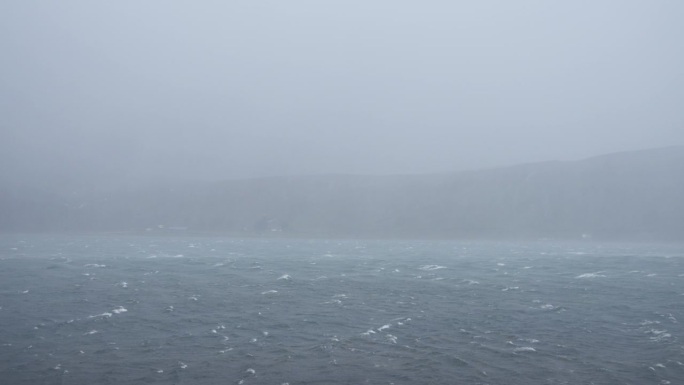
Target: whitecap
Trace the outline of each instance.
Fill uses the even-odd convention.
[[[585,278],[593,278],[606,277],[605,275],[601,274],[599,274],[603,272],[598,272],[594,273],[587,273],[581,274],[575,277],[576,278],[580,279]]]
[[[386,335],[386,336],[389,341],[395,344],[397,343],[397,337],[393,335],[389,334]]]
[[[379,331],[380,331],[390,328],[391,326],[390,324],[386,324],[377,329]]]
[[[187,364],[184,363],[179,361],[179,363],[178,363],[180,368],[183,369],[187,368]]]
[[[101,314],[88,316],[89,319],[101,317],[104,318],[108,318],[112,316],[112,313],[108,312],[105,312]]]
[[[672,335],[665,330],[660,330],[652,329],[646,332],[648,334],[652,334],[653,336],[649,338],[651,341],[658,342],[668,339],[672,337]]]
[[[537,352],[535,351],[537,350],[532,347],[519,347],[512,350],[516,353],[521,352]]]
[[[256,373],[256,371],[254,369],[250,368],[246,370],[246,373],[253,375],[257,374]]]
[[[364,335],[369,336],[371,334],[375,334],[376,332],[374,330],[370,329],[369,330],[361,334]]]
[[[93,268],[103,268],[107,266],[103,264],[102,264],[85,264],[84,267]]]
[[[262,295],[275,294],[279,292],[276,290],[268,290],[261,293]]]
[[[83,334],[86,335],[92,335],[98,333],[98,331],[96,330],[92,330]]]
[[[290,280],[291,278],[291,276],[287,274],[285,274],[276,279],[279,280]]]
[[[128,310],[121,306],[118,307],[112,310],[113,313],[118,314],[125,312],[129,311]]]
[[[425,271],[430,271],[435,270],[447,268],[445,266],[435,265],[422,265],[424,266],[420,266],[419,269]]]
[[[513,290],[517,290],[520,288],[516,286],[517,287],[507,287],[501,290],[502,291],[507,292],[505,291]]]

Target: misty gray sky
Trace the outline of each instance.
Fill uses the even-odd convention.
[[[682,1],[374,1],[130,1],[102,2],[70,1],[5,1],[0,4],[0,167],[4,179],[20,174],[28,178],[69,177],[172,176],[214,178],[331,173],[359,173],[372,174],[441,172],[546,160],[569,160],[618,151],[684,144],[684,6]]]

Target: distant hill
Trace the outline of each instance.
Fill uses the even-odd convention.
[[[167,183],[155,185],[132,185],[95,189],[52,191],[15,186],[3,186],[0,191],[0,231],[146,231],[154,233],[213,232],[228,235],[262,235],[344,237],[479,238],[579,238],[684,241],[684,146],[660,149],[618,153],[572,162],[547,162],[448,174],[379,176],[333,175],[265,178],[208,183]]]

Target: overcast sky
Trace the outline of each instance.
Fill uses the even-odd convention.
[[[399,1],[395,0],[333,1],[124,1],[109,2],[69,1],[3,1],[0,6],[0,169],[4,178],[21,173],[28,178],[61,177],[179,176],[215,179],[275,175],[338,173],[388,174],[441,172],[549,160],[573,160],[606,153],[684,143],[684,1]]]

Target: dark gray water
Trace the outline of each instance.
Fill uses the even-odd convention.
[[[402,241],[243,240],[207,238],[0,236],[0,384],[136,384],[140,383],[215,384],[684,384],[684,266],[684,247],[669,245],[631,245],[583,243],[497,243]]]

